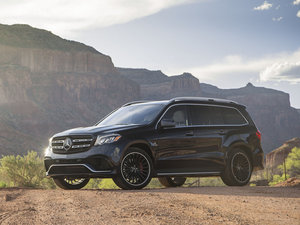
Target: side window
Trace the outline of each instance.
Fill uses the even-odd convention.
[[[243,124],[247,123],[247,122],[243,116],[235,109],[231,108],[225,108],[223,115],[224,116],[224,120],[225,124],[229,124],[236,125]]]
[[[191,105],[190,107],[189,105],[190,117],[190,125],[235,125],[244,124],[247,122],[239,112],[233,108],[215,106],[193,105]]]
[[[169,109],[163,117],[162,119],[165,119],[174,120],[176,124],[176,127],[180,127],[187,126],[188,124],[188,122],[186,110],[186,106],[182,105],[178,105],[180,106],[174,106]]]
[[[190,125],[211,125],[211,107],[207,106],[195,105],[191,105],[190,107],[189,105],[190,113]]]

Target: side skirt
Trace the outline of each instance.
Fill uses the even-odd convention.
[[[159,173],[158,171],[157,176],[158,177],[165,176],[174,177],[178,176],[191,177],[199,177],[216,176],[220,176],[221,174],[221,172],[186,172],[188,173],[181,172],[183,173],[172,172],[168,173],[168,172]]]

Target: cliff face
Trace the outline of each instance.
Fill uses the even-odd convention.
[[[149,100],[153,99],[157,100],[168,99],[175,97],[184,96],[201,96],[201,91],[200,87],[199,80],[193,76],[189,73],[184,73],[181,75],[169,77],[164,74],[160,71],[152,71],[144,69],[132,69],[118,68],[118,72],[123,76],[129,79],[140,84],[141,96],[142,99]]]
[[[4,45],[3,38],[0,42],[0,154],[7,154],[20,153],[32,149],[40,151],[47,145],[48,138],[55,133],[72,127],[92,125],[107,113],[125,103],[140,98],[139,85],[118,74],[110,58],[87,47],[82,46],[76,47],[73,41],[69,51],[61,51],[50,48],[32,48],[40,47],[41,43],[35,45],[31,41],[31,48],[22,48],[18,46]],[[24,27],[34,33],[35,28]],[[48,32],[50,36],[47,40],[51,40],[52,34]],[[23,31],[20,35],[27,32]]]
[[[32,72],[41,73],[50,71],[54,73],[59,72],[69,72],[86,73],[93,72],[97,73],[106,74],[110,73],[115,70],[110,57],[100,54],[89,52],[65,52],[57,50],[24,48],[0,45],[0,64],[5,65],[16,65],[27,68]]]

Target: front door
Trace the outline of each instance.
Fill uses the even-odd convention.
[[[189,124],[187,110],[187,106],[183,105],[174,105],[169,108],[162,118],[163,119],[174,120],[176,126],[171,128],[158,129],[157,137],[156,141],[158,146],[156,154],[157,162],[157,173],[177,173],[192,172],[193,170],[189,160],[189,155],[193,153],[195,150],[196,139],[194,137],[193,129],[188,126]]]

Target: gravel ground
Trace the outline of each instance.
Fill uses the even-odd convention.
[[[24,189],[19,188],[7,189],[0,189],[0,224],[122,224],[215,224],[282,224],[289,225],[296,224],[300,225],[300,188],[278,187],[196,187],[191,188],[146,189],[137,191],[109,190],[85,190],[67,191],[58,189],[54,190]]]

